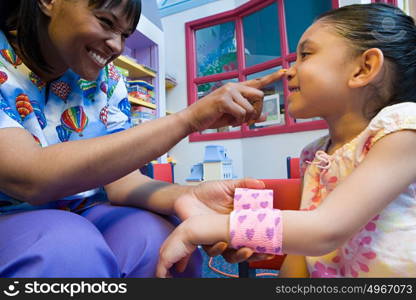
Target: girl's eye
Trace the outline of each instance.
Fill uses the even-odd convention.
[[[301,55],[302,60],[303,58],[307,58],[305,57],[309,55],[312,53],[306,52],[302,52],[300,53]]]

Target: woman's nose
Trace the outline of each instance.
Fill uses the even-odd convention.
[[[110,47],[111,51],[115,54],[121,54],[123,50],[124,44],[123,38],[122,38],[121,34],[115,33],[114,33],[111,38],[107,39],[106,44]]]

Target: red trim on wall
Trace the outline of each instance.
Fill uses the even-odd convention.
[[[187,62],[186,66],[187,72],[187,92],[188,106],[190,106],[193,102],[194,97],[196,96],[195,85],[193,81],[196,69],[196,62],[195,39],[195,34],[190,26],[186,26],[185,29],[186,48]]]
[[[231,10],[189,22],[185,24],[186,39],[187,69],[187,80],[188,106],[197,100],[197,90],[196,85],[204,83],[236,78],[240,81],[246,80],[247,75],[263,71],[278,66],[288,68],[290,62],[296,60],[296,53],[289,53],[288,41],[286,31],[286,26],[284,4],[284,0],[251,0],[241,6]],[[237,70],[229,72],[201,77],[196,77],[195,31],[199,29],[224,23],[229,21],[235,21],[238,65]],[[281,47],[281,57],[267,62],[245,68],[244,37],[243,31],[242,18],[264,8],[273,3],[277,3],[279,22],[279,28]],[[285,125],[279,125],[256,129],[250,129],[244,124],[240,131],[212,133],[208,133],[204,134],[198,133],[191,134],[189,138],[190,142],[241,138],[302,131],[323,129],[327,128],[325,121],[314,121],[302,123],[298,123],[286,113],[285,114]],[[287,96],[289,92],[286,79],[283,83],[285,99],[285,112],[287,111]],[[339,0],[332,0],[332,4],[333,8],[339,8]]]

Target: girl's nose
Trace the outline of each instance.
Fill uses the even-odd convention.
[[[288,70],[287,68],[286,76],[288,81],[290,81],[294,77],[296,73],[296,70],[294,66],[295,65],[291,66]]]

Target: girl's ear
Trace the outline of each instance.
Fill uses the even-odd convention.
[[[384,56],[381,50],[377,48],[372,48],[367,50],[361,55],[357,59],[356,64],[357,64],[351,77],[348,82],[349,87],[353,88],[357,88],[366,86],[370,83],[379,75],[384,63]]]
[[[40,10],[47,16],[51,16],[51,12],[54,4],[55,2],[55,0],[37,0]]]

